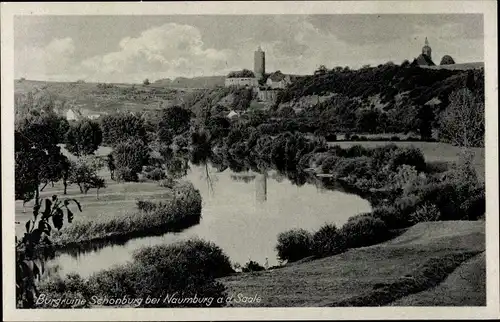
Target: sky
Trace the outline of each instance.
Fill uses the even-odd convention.
[[[266,53],[266,72],[279,71],[292,74],[312,74],[318,66],[323,65],[327,67],[346,66],[357,68],[367,64],[376,65],[390,61],[399,64],[406,59],[411,60],[419,55],[426,36],[432,49],[432,58],[437,65],[445,54],[452,56],[457,63],[483,61],[484,47],[483,16],[478,14],[407,14],[387,15],[346,14],[340,15],[195,15],[147,16],[16,16],[14,24],[14,75],[16,79],[23,77],[36,80],[71,81],[79,80],[102,82],[141,82],[147,78],[151,81],[164,78],[225,75],[232,70],[253,69],[253,53],[260,45]]]

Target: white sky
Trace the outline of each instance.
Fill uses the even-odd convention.
[[[433,50],[433,61],[438,64],[445,53],[451,55],[457,63],[483,61],[483,15],[462,14],[448,15],[439,14],[419,15],[414,14],[382,15],[357,15],[311,15],[207,16],[17,16],[14,27],[15,67],[15,78],[24,77],[28,79],[72,81],[79,79],[104,82],[140,82],[146,78],[153,80],[164,78],[223,75],[230,71],[244,68],[253,69],[253,52],[260,44],[266,53],[266,71],[280,70],[285,73],[310,74],[322,63],[329,68],[337,66],[359,67],[365,64],[375,65],[391,61],[399,64],[405,59],[411,60],[420,54],[426,35]]]

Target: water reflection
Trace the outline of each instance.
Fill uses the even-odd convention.
[[[117,240],[110,243],[93,243],[77,249],[67,250],[52,261],[51,265],[59,265],[61,274],[74,271],[86,276],[94,272],[119,264],[123,264],[130,260],[133,252],[140,247],[170,243],[190,238],[197,237],[213,242],[222,248],[233,262],[245,264],[249,258],[263,264],[267,257],[269,266],[278,264],[275,249],[277,235],[281,232],[294,228],[302,228],[313,231],[329,221],[341,226],[350,217],[358,213],[370,211],[370,204],[359,196],[331,190],[330,187],[341,188],[327,179],[301,175],[295,177],[308,184],[298,185],[289,180],[289,175],[272,170],[262,173],[246,170],[242,172],[236,172],[229,169],[219,172],[219,168],[207,164],[199,165],[192,165],[183,179],[192,182],[202,195],[202,219],[198,224],[176,233],[165,233],[161,235],[144,237],[127,240]]]

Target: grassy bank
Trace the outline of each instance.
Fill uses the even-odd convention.
[[[449,221],[443,222],[421,223],[409,228],[407,232],[392,240],[378,245],[350,250],[341,254],[307,262],[283,267],[281,269],[239,274],[218,279],[228,288],[228,293],[257,294],[262,298],[262,302],[256,305],[272,307],[368,305],[385,305],[398,298],[436,285],[443,281],[449,273],[476,254],[485,250],[484,222],[474,221]],[[256,306],[255,303],[240,304],[235,306]],[[477,281],[485,285],[485,279]],[[440,305],[437,301],[428,305]]]
[[[64,247],[83,246],[80,244],[94,241],[98,242],[120,240],[149,235],[156,235],[171,231],[176,231],[193,225],[199,222],[201,215],[201,195],[189,182],[177,183],[171,190],[157,187],[166,191],[161,201],[145,201],[151,206],[140,209],[114,213],[110,216],[84,216],[76,217],[76,220],[59,231],[55,232],[52,237],[53,242],[56,247]]]

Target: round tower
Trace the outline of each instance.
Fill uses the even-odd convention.
[[[263,51],[262,50],[260,46],[259,47],[254,53],[254,71],[256,78],[260,80],[264,77],[265,71],[265,52]]]
[[[425,44],[422,49],[422,54],[432,59],[431,54],[432,51],[427,38],[426,36],[425,40]]]

